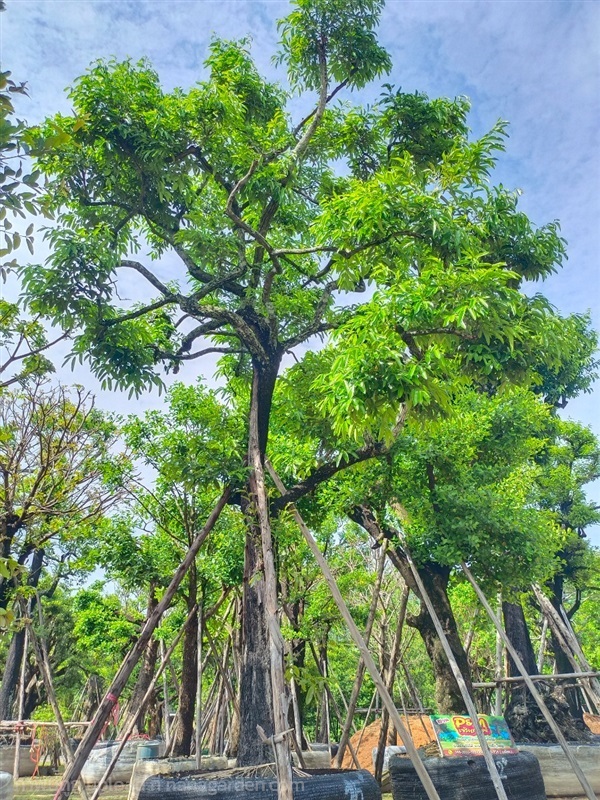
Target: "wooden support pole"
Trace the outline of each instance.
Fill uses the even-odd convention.
[[[595,677],[600,675],[599,672],[589,671],[591,672],[580,672],[556,674],[546,674],[530,675],[529,677],[532,681],[541,682],[548,682],[559,681],[569,679],[575,679]],[[502,683],[524,683],[524,678],[520,676],[497,677],[494,681],[482,682],[475,682],[472,684],[474,688],[482,689],[487,688],[493,688]]]
[[[20,672],[18,692],[18,721],[22,723],[24,711],[25,683],[28,643],[29,629],[27,625],[24,631],[24,637],[23,652]],[[20,757],[21,735],[22,727],[18,726],[15,739],[15,754],[13,766],[13,778],[15,782],[19,779],[19,765]]]
[[[163,670],[163,709],[164,725],[165,741],[169,742],[170,736],[170,713],[168,689],[168,682],[167,671]],[[165,654],[166,650],[164,640],[160,640],[161,663],[166,661]]]
[[[91,800],[98,800],[101,792],[108,780],[136,724],[139,717],[146,705],[159,679],[164,672],[166,668],[168,660],[174,651],[182,637],[185,630],[196,612],[197,606],[195,606],[188,615],[184,624],[178,633],[175,639],[161,659],[161,662],[148,687],[141,702],[130,718],[129,722],[121,735],[121,739],[116,751],[96,787],[92,796]]]
[[[440,800],[439,795],[422,761],[412,740],[410,732],[406,729],[380,674],[368,648],[356,625],[342,596],[327,562],[301,516],[295,507],[290,506],[297,523],[326,580],[339,611],[347,625],[350,633],[364,660],[367,669],[386,707],[395,726],[405,744],[407,753],[417,773],[430,800]],[[272,478],[281,494],[285,493],[285,487],[269,462],[265,462]]]
[[[548,627],[548,620],[546,616],[547,615],[543,615],[543,620],[541,633],[540,644],[538,653],[537,666],[538,672],[541,673],[543,668],[544,661]]]
[[[538,585],[532,585],[533,592],[543,612],[547,618],[551,629],[561,645],[568,659],[576,671],[591,671],[591,667],[582,652],[577,639],[549,600]],[[600,684],[596,678],[584,682],[583,686],[591,704],[597,712],[600,711]]]
[[[346,748],[350,739],[354,716],[366,669],[364,661],[360,656],[357,672],[346,712],[346,719],[341,734],[338,751],[334,760],[334,766],[339,769],[341,767]],[[373,590],[365,631],[365,642],[368,647],[376,614],[386,560],[385,555],[388,543],[384,541],[384,545],[381,549],[376,581]]]
[[[43,633],[44,625],[43,614],[39,594],[37,598],[38,616],[40,624],[40,634],[38,639],[32,627],[29,628],[29,633],[38,665],[40,670],[48,699],[55,717],[63,759],[66,766],[72,762],[74,754],[68,734],[62,716],[53,685],[48,654]],[[87,790],[80,777],[77,782],[78,790],[82,800],[88,800]]]
[[[463,572],[473,587],[479,599],[500,635],[518,670],[521,674],[531,694],[534,698],[562,748],[585,793],[589,800],[597,800],[596,796],[584,773],[570,749],[559,727],[555,721],[531,678],[528,674],[516,650],[510,641],[500,622],[494,613],[485,596],[465,563],[461,564]]]
[[[202,760],[202,737],[201,733],[202,713],[202,693],[203,677],[202,658],[204,631],[204,625],[203,602],[201,602],[198,611],[197,646],[197,688],[195,718],[195,739],[196,761],[196,768],[200,771]]]
[[[341,725],[343,717],[340,711],[339,707],[335,698],[331,692],[327,683],[327,676],[320,661],[313,643],[309,641],[309,644],[315,665],[319,674],[324,681],[325,691],[325,699],[331,698],[339,724]],[[356,752],[351,743],[352,742],[348,742],[348,749],[350,750],[353,761],[357,769],[362,769]],[[326,743],[329,745],[329,738]]]
[[[99,737],[105,724],[128,680],[146,647],[163,614],[170,605],[184,577],[201,547],[216,523],[231,494],[231,487],[227,486],[204,526],[192,543],[164,595],[146,621],[138,639],[122,663],[76,752],[72,765],[66,769],[53,800],[68,800],[72,791],[73,786]]]
[[[386,686],[392,697],[396,674],[397,666],[399,660],[403,629],[407,609],[408,599],[410,591],[409,587],[404,585],[399,613],[399,618],[397,623],[391,652],[389,662],[388,670],[385,676]],[[384,707],[382,713],[380,734],[378,743],[375,767],[375,777],[378,782],[381,783],[387,737],[389,726],[389,715]],[[410,729],[410,722],[406,713],[404,714],[407,724]]]
[[[496,652],[495,675],[496,680],[502,676],[503,656],[504,649],[502,639],[498,631],[496,631]],[[494,712],[496,716],[502,716],[502,687],[500,683],[497,683],[495,690],[495,701]],[[502,593],[498,592],[498,615],[499,619],[502,609]]]
[[[476,707],[466,685],[465,681],[449,643],[442,625],[430,599],[420,575],[408,550],[405,545],[404,550],[413,578],[431,619],[462,696],[471,719],[495,790],[499,800],[508,800],[505,789],[479,721]]]

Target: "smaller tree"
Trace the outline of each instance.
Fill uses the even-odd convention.
[[[20,569],[14,573],[0,574],[0,609],[19,598],[28,597],[27,612],[31,613],[35,604],[35,593],[44,569],[51,567],[56,584],[67,570],[81,555],[100,520],[121,499],[121,492],[106,483],[110,465],[121,458],[114,451],[118,433],[115,422],[95,408],[91,395],[80,388],[69,390],[60,386],[51,388],[38,381],[15,391],[7,391],[0,398],[0,558],[16,562]],[[0,696],[0,717],[10,720],[12,700],[23,653],[24,630],[14,632],[5,666]]]

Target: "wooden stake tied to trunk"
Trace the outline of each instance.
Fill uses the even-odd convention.
[[[412,740],[410,732],[406,729],[389,693],[386,688],[378,669],[349,611],[327,562],[300,514],[294,506],[290,506],[297,523],[326,580],[338,608],[348,627],[350,633],[364,660],[366,667],[393,722],[406,747],[407,753],[425,789],[429,800],[440,800],[438,793],[422,761]],[[278,490],[283,495],[286,490],[284,485],[268,460],[266,465],[273,480]]]

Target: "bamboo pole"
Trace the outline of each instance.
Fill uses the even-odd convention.
[[[496,630],[496,650],[495,677],[497,680],[502,674],[503,651],[504,649],[502,639],[499,632]],[[497,683],[495,693],[495,703],[494,712],[496,716],[502,716],[502,688],[500,683]],[[498,617],[500,618],[502,607],[502,593],[498,592]]]
[[[459,688],[472,722],[495,790],[499,800],[508,800],[505,789],[479,721],[477,710],[468,689],[453,652],[447,639],[445,632],[431,601],[418,571],[408,550],[404,547],[405,553],[413,578],[433,623],[443,649]]]
[[[25,682],[29,629],[27,625],[24,631],[24,637],[23,652],[20,672],[18,694],[18,721],[22,723],[24,711]],[[22,727],[20,726],[16,730],[15,745],[15,754],[13,766],[13,778],[15,782],[19,779],[19,767]]]
[[[591,667],[587,661],[579,645],[577,638],[567,626],[548,598],[544,594],[538,585],[532,585],[533,592],[545,615],[553,632],[561,645],[568,659],[576,671],[591,671]],[[600,712],[600,684],[597,679],[591,679],[582,684],[591,704],[596,710]]]
[[[9,731],[16,731],[17,727],[26,728],[32,728],[34,727],[41,728],[45,727],[50,728],[58,728],[58,724],[56,722],[52,722],[32,720],[23,720],[19,722],[15,721],[0,721],[0,730]],[[78,722],[68,721],[62,723],[66,727],[88,727],[91,723],[84,721]]]
[[[513,646],[479,586],[464,561],[461,566],[465,575],[474,589],[492,622],[501,636],[507,649],[511,656],[518,670],[521,674],[531,694],[534,698],[562,748],[585,793],[589,800],[597,800],[596,796],[583,771],[569,748],[562,732],[555,721],[524,666],[516,650]]]
[[[54,800],[68,800],[72,791],[73,785],[79,776],[82,769],[120,695],[148,643],[164,612],[170,605],[184,577],[201,547],[216,523],[231,494],[231,487],[227,486],[204,526],[192,543],[164,595],[146,621],[137,641],[122,663],[76,752],[72,765],[66,769],[59,787],[55,793]]]
[[[548,620],[546,616],[547,615],[543,615],[543,619],[540,643],[538,654],[537,665],[538,672],[541,673],[542,671],[544,661],[548,627]]]
[[[170,738],[170,713],[168,691],[168,682],[167,671],[163,670],[163,709],[164,723],[165,741],[168,742]],[[165,661],[165,654],[166,650],[164,640],[160,640],[161,661]]]
[[[339,723],[341,726],[343,718],[334,695],[331,692],[328,685],[324,671],[313,643],[309,641],[309,644],[317,670],[324,681],[325,691],[325,698],[331,698],[335,713]],[[357,769],[362,769],[356,752],[351,743],[352,742],[348,742],[348,749],[350,750],[353,761]],[[329,745],[329,738],[326,743]]]
[[[195,738],[196,760],[196,768],[200,771],[202,760],[202,739],[201,734],[202,712],[202,689],[203,679],[202,656],[204,625],[203,602],[199,604],[198,615],[197,642],[197,688],[195,718]]]
[[[231,702],[236,713],[239,718],[240,712],[238,702],[232,687],[229,676],[227,673],[226,667],[230,652],[231,646],[230,638],[228,640],[225,649],[222,655],[223,663],[221,663],[215,642],[207,627],[205,630],[206,637],[217,668],[222,677],[225,687],[226,692]]]
[[[159,679],[164,672],[168,661],[178,644],[184,632],[192,618],[198,606],[194,606],[188,615],[184,624],[178,633],[175,639],[162,658],[158,669],[152,679],[137,710],[135,710],[128,723],[121,735],[121,739],[116,751],[96,787],[92,796],[91,800],[98,800],[101,792],[104,786],[108,780],[139,718]]]
[[[406,584],[403,588],[399,613],[399,619],[396,627],[388,668],[387,675],[385,676],[386,686],[392,697],[398,661],[399,660],[403,629],[410,589]],[[386,743],[389,726],[389,715],[386,708],[383,709],[381,721],[381,727],[376,758],[375,769],[375,776],[377,781],[381,784]],[[405,713],[405,718],[410,729],[410,721]]]
[[[349,629],[351,635],[363,658],[367,669],[398,731],[404,742],[408,754],[428,796],[429,800],[440,800],[439,795],[417,751],[409,731],[405,727],[365,642],[357,627],[341,594],[327,562],[300,514],[294,506],[290,506],[297,523],[328,584],[337,606]],[[285,494],[285,487],[270,463],[267,460],[266,464],[272,478],[281,494]]]
[[[600,676],[600,672],[589,671],[591,672],[580,672],[556,674],[541,674],[529,676],[532,681],[541,682],[549,682],[570,679],[588,678]],[[524,678],[520,676],[506,676],[497,678],[493,681],[483,682],[474,682],[473,687],[478,689],[493,688],[500,683],[524,683]]]
[[[338,752],[334,760],[334,766],[339,769],[342,763],[346,748],[350,739],[353,720],[366,669],[364,661],[360,656],[357,672],[346,712],[346,719],[341,733]],[[387,541],[380,551],[380,561],[370,604],[365,631],[365,644],[369,645],[373,626],[376,614],[379,596],[381,589],[386,557]]]

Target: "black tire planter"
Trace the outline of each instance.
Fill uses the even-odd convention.
[[[427,758],[423,762],[441,798],[446,800],[497,800],[497,796],[483,756],[474,756],[469,758]],[[545,788],[538,761],[532,754],[523,752],[518,754],[493,756],[509,800],[546,800]],[[390,758],[389,769],[392,785],[392,795],[395,800],[427,800],[427,795],[410,760],[405,757],[395,755]]]
[[[156,775],[147,779],[140,790],[138,800],[205,800],[209,798],[217,800],[277,800],[277,781],[273,778],[248,778],[241,776],[211,778],[205,773],[187,773],[173,776]],[[293,791],[294,800],[381,800],[381,789],[371,774],[367,771],[345,770],[308,770],[309,778],[294,778]]]

